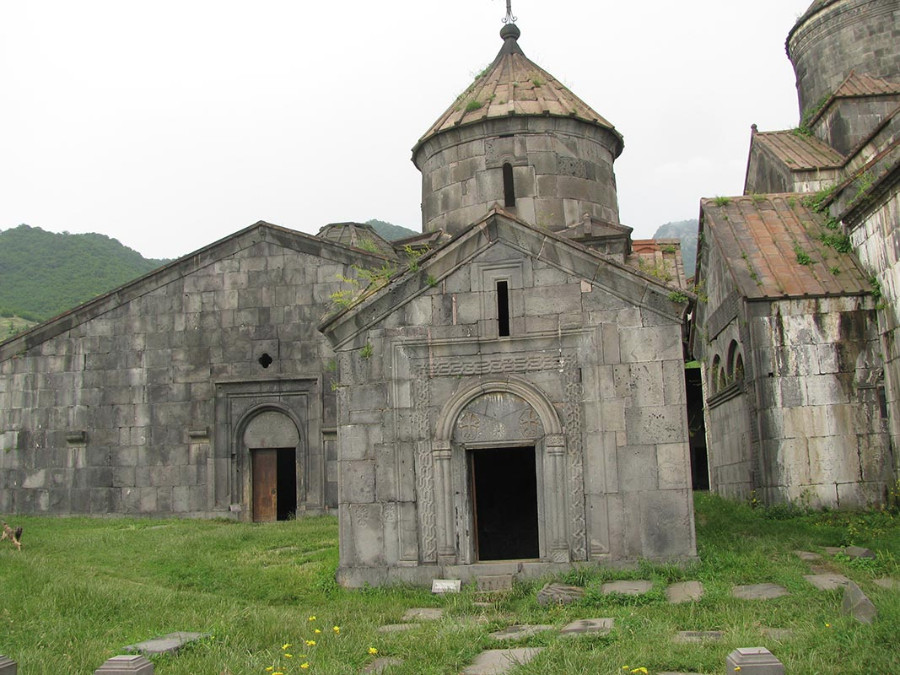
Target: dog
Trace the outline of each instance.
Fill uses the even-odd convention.
[[[21,540],[23,529],[22,527],[17,527],[15,531],[4,521],[2,524],[3,531],[0,535],[0,540],[9,539],[14,546],[20,551],[21,549]]]

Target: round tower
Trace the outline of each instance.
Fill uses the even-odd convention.
[[[413,161],[422,174],[423,232],[442,229],[452,235],[483,217],[493,207],[500,206],[526,222],[555,231],[584,218],[584,214],[607,223],[619,224],[616,184],[612,165],[623,149],[623,139],[613,126],[544,70],[526,58],[518,43],[521,31],[513,24],[506,24],[499,34],[504,42],[495,60],[431,127],[413,148]]]
[[[795,71],[802,120],[814,113],[848,76],[851,70],[877,77],[892,79],[900,69],[900,0],[816,0],[800,18],[787,37],[786,49]]]

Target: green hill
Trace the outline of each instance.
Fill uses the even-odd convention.
[[[698,220],[685,220],[683,221],[669,222],[659,227],[652,238],[657,239],[665,238],[672,239],[679,239],[681,243],[682,256],[685,274],[689,278],[694,276],[696,263],[698,232]]]
[[[0,232],[0,317],[18,317],[35,322],[45,320],[115,288],[160,266],[168,261],[147,259],[114,239],[100,234],[57,234],[23,224],[17,227]],[[8,336],[5,330],[0,332],[0,338]]]
[[[372,219],[365,222],[372,227],[378,235],[388,241],[392,241],[405,238],[422,233],[403,227],[375,219]]]

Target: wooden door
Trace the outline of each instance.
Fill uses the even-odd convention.
[[[271,449],[251,451],[252,465],[253,522],[271,522],[277,520],[277,450]]]

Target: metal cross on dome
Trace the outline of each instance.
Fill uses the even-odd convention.
[[[506,0],[506,9],[507,9],[505,18],[501,21],[505,24],[508,23],[514,23],[517,21],[517,17],[512,14],[511,3],[512,0]]]

